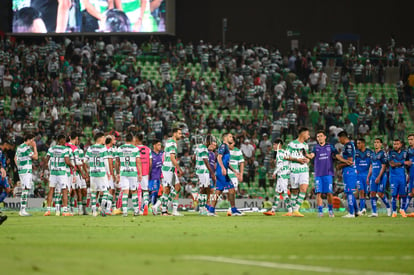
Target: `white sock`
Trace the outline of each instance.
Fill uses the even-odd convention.
[[[111,211],[112,203],[112,201],[111,200],[107,200],[106,207],[107,211]]]

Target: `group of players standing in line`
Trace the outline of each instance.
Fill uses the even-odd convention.
[[[46,217],[52,213],[52,199],[55,203],[56,215],[73,216],[72,210],[76,198],[79,214],[87,214],[87,182],[90,189],[90,205],[93,217],[98,215],[97,206],[98,196],[101,215],[121,214],[128,216],[128,199],[130,194],[135,215],[147,215],[150,202],[153,214],[169,215],[168,208],[172,203],[172,215],[183,215],[178,212],[178,194],[181,188],[179,178],[183,173],[177,161],[177,141],[183,136],[180,128],[174,128],[171,137],[166,141],[163,152],[161,140],[154,140],[152,150],[143,144],[143,135],[126,134],[124,144],[115,149],[116,137],[97,133],[94,138],[96,143],[90,146],[85,153],[80,147],[78,134],[71,133],[68,143],[64,135],[58,135],[56,145],[49,148],[47,157],[50,173]],[[367,213],[365,198],[369,193],[372,212],[371,217],[377,217],[377,198],[381,198],[387,209],[388,216],[397,217],[397,200],[400,199],[400,213],[402,217],[407,217],[406,211],[414,194],[414,133],[408,136],[409,149],[403,150],[403,141],[396,139],[393,143],[393,149],[385,152],[382,146],[382,140],[377,137],[374,141],[374,150],[366,148],[365,139],[358,139],[355,146],[345,131],[338,134],[339,142],[344,146],[341,153],[331,144],[326,143],[325,131],[318,131],[316,135],[317,143],[311,152],[306,142],[310,136],[308,128],[300,128],[298,137],[283,149],[283,142],[280,138],[273,141],[273,148],[276,154],[276,167],[272,177],[277,178],[275,202],[271,210],[263,213],[273,217],[279,205],[280,196],[285,201],[288,211],[284,216],[304,217],[299,210],[305,198],[309,183],[309,163],[314,158],[315,182],[315,191],[317,195],[318,215],[323,217],[323,207],[322,194],[327,194],[329,217],[334,217],[333,206],[333,192],[334,160],[338,161],[337,169],[341,169],[349,213],[343,217],[350,218]],[[242,181],[244,162],[242,153],[235,145],[232,134],[226,132],[222,137],[222,144],[217,148],[217,143],[213,135],[207,135],[202,143],[197,145],[194,154],[196,174],[199,180],[199,194],[197,198],[201,215],[216,216],[215,209],[216,203],[223,192],[228,192],[228,198],[231,205],[228,215],[238,216],[243,214],[235,206],[235,198],[238,182]],[[27,135],[23,144],[18,146],[15,159],[23,190],[21,200],[20,216],[29,216],[26,210],[28,192],[32,185],[32,159],[37,159],[38,155],[33,135]],[[390,204],[386,193],[387,181],[390,185],[392,199]],[[358,190],[359,196],[359,208],[354,194]],[[159,189],[162,182],[163,194],[158,198]],[[291,192],[288,196],[288,186]]]
[[[293,216],[302,217],[303,215],[298,211],[306,194],[309,181],[309,174],[308,163],[314,158],[315,186],[315,192],[317,196],[318,216],[323,218],[323,208],[322,193],[327,195],[329,217],[334,217],[333,206],[333,192],[334,160],[338,160],[337,169],[342,169],[342,177],[344,184],[344,191],[347,200],[349,212],[344,218],[353,218],[367,213],[366,206],[366,195],[369,194],[372,212],[370,217],[378,217],[377,208],[378,196],[386,206],[388,216],[397,217],[397,201],[400,200],[399,211],[402,217],[414,217],[414,213],[407,215],[406,211],[414,194],[414,134],[408,135],[409,148],[404,150],[402,141],[398,139],[393,141],[393,148],[387,152],[384,151],[381,138],[374,138],[374,150],[366,148],[365,139],[357,139],[356,144],[350,139],[345,131],[339,133],[338,138],[343,147],[341,154],[333,145],[326,143],[326,135],[324,131],[317,131],[316,135],[317,143],[309,153],[308,146],[305,142],[309,137],[309,129],[301,128],[297,139],[289,143],[286,150],[282,149],[283,142],[279,139],[274,141],[274,148],[276,152],[276,169],[274,173],[277,178],[276,193],[282,196],[288,209],[286,216]],[[278,205],[278,195],[272,210],[264,213],[266,215],[274,215]],[[387,181],[390,185],[391,197],[391,205],[386,194]],[[287,187],[290,178],[291,198],[287,194]],[[357,190],[359,194],[359,208],[356,201],[355,194]]]
[[[174,127],[171,137],[166,141],[162,152],[162,143],[158,140],[154,140],[152,150],[142,143],[143,135],[126,134],[124,144],[115,149],[116,140],[114,136],[106,136],[102,133],[98,133],[94,136],[95,144],[91,145],[85,152],[79,146],[79,137],[77,133],[72,133],[68,139],[63,135],[59,135],[56,140],[56,145],[50,147],[45,158],[50,170],[49,185],[49,192],[47,198],[47,210],[44,216],[50,216],[52,209],[52,200],[55,204],[56,215],[73,216],[73,209],[77,200],[78,214],[83,215],[87,214],[87,190],[89,182],[90,200],[90,206],[93,216],[102,215],[122,214],[128,217],[128,199],[130,194],[135,215],[148,215],[148,208],[151,202],[152,208],[152,214],[157,215],[161,209],[161,215],[167,216],[169,204],[172,204],[172,215],[177,216],[183,215],[178,212],[178,194],[181,188],[179,178],[183,173],[178,163],[177,156],[177,141],[182,138],[182,130]],[[215,216],[215,206],[218,198],[224,190],[228,189],[232,215],[243,215],[235,206],[235,194],[234,187],[227,172],[233,170],[233,175],[239,178],[240,174],[236,169],[229,167],[230,157],[229,146],[234,146],[232,134],[224,134],[223,143],[219,148],[217,156],[214,152],[217,146],[214,136],[208,135],[205,144],[198,145],[195,156],[197,175],[200,181],[200,194],[198,198],[200,205],[200,214]],[[15,160],[22,188],[20,216],[31,216],[26,210],[28,193],[32,185],[32,160],[37,160],[38,156],[34,135],[25,135],[24,142],[17,147]],[[216,183],[216,196],[210,196],[212,182]],[[158,194],[161,182],[163,187],[163,195],[158,199]],[[98,197],[100,210],[97,207]]]

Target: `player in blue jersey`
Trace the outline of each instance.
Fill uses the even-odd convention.
[[[318,144],[315,145],[312,151],[309,155],[309,158],[314,158],[315,186],[315,193],[317,194],[318,216],[323,218],[323,207],[322,194],[327,194],[329,217],[334,218],[333,207],[333,178],[334,174],[333,157],[336,156],[338,160],[344,163],[349,162],[343,158],[339,153],[334,146],[326,143],[326,134],[322,129],[316,132],[316,137]]]
[[[408,142],[409,146],[407,152],[408,150],[408,154],[409,162],[408,161],[407,165],[409,168],[409,179],[408,194],[406,202],[404,211],[406,212],[409,206],[411,200],[414,195],[414,134],[409,134],[408,137]],[[409,217],[414,217],[414,211],[413,213],[406,215]]]
[[[239,173],[229,165],[230,160],[230,156],[229,143],[233,143],[233,135],[230,133],[224,133],[222,136],[223,143],[220,146],[218,150],[217,162],[216,171],[216,189],[214,197],[211,201],[211,205],[208,215],[211,216],[216,216],[215,211],[215,207],[217,203],[218,197],[223,193],[224,189],[228,189],[228,196],[231,206],[232,216],[240,216],[245,214],[241,213],[235,206],[235,189],[228,175],[228,169],[231,169],[239,178]]]
[[[378,217],[377,210],[377,194],[381,198],[385,205],[387,209],[387,215],[391,217],[391,210],[389,202],[387,197],[384,193],[386,185],[387,179],[386,168],[388,161],[388,157],[386,153],[382,149],[382,141],[379,137],[374,140],[374,150],[371,156],[371,163],[368,174],[367,184],[369,184],[371,205],[372,209],[372,213],[369,217]]]
[[[213,171],[216,171],[217,161],[215,150],[217,149],[217,143],[215,137],[211,135],[207,136],[212,140],[206,140],[208,141],[210,145],[208,146],[209,162],[211,168],[212,166]],[[210,192],[208,193],[206,205],[207,210],[209,211],[211,203],[210,202],[210,198],[213,193],[214,195],[214,190],[216,183],[216,178],[214,174],[214,177],[210,174],[210,183],[211,181],[210,188]]]
[[[148,185],[148,189],[150,193],[150,199],[152,207],[152,211],[155,216],[157,214],[157,210],[155,207],[158,198],[158,194],[160,186],[161,174],[161,170],[163,162],[163,155],[164,151],[161,150],[162,146],[162,144],[160,140],[154,140],[153,143],[153,150],[151,150],[152,162],[152,163],[149,180]]]
[[[338,166],[338,168],[342,168],[342,172],[344,184],[344,192],[346,195],[348,204],[349,212],[347,215],[343,216],[343,218],[354,218],[357,210],[356,200],[354,194],[356,188],[357,176],[355,162],[355,156],[356,152],[354,143],[350,141],[347,132],[343,131],[338,134],[339,142],[344,145],[344,148],[341,156],[349,162],[341,162]]]
[[[407,217],[405,211],[404,212],[407,193],[407,188],[405,168],[405,164],[409,164],[407,151],[402,150],[402,141],[396,138],[393,142],[393,150],[389,150],[389,164],[390,168],[389,175],[389,180],[391,189],[392,201],[392,216],[393,218],[397,217],[397,197],[399,196],[401,200],[400,209],[400,213],[403,218]]]
[[[10,192],[10,186],[8,182],[8,178],[6,173],[7,161],[5,151],[8,147],[6,143],[2,142],[0,145],[0,171],[1,175],[0,182],[0,203],[3,202]]]
[[[368,175],[371,162],[371,158],[373,151],[366,148],[366,144],[365,139],[361,138],[357,140],[357,148],[355,158],[356,162],[357,174],[357,187],[359,192],[360,210],[357,215],[366,215],[366,202],[365,197],[368,192]]]

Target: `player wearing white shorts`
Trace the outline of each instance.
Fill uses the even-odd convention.
[[[96,206],[97,198],[97,192],[103,192],[102,203],[101,202],[102,212],[102,216],[109,212],[110,213],[111,209],[106,209],[106,213],[102,206],[106,204],[106,200],[108,193],[108,181],[110,177],[113,177],[113,170],[111,175],[109,167],[109,163],[108,152],[105,146],[105,136],[102,132],[95,134],[94,138],[95,140],[95,144],[90,146],[87,150],[85,156],[85,160],[89,169],[90,184],[91,198],[91,204],[92,212],[93,216],[97,216]]]
[[[46,156],[46,160],[49,164],[50,168],[49,187],[49,191],[47,199],[47,211],[43,216],[50,216],[52,197],[55,192],[60,194],[62,194],[62,209],[63,211],[62,216],[73,216],[73,214],[68,211],[68,194],[70,187],[69,177],[70,173],[70,169],[74,169],[74,166],[70,160],[72,152],[70,148],[65,145],[66,141],[66,137],[63,135],[59,135],[57,138],[57,145],[50,147],[48,151]],[[56,215],[59,216],[60,214],[60,210],[58,205],[56,205]]]
[[[195,167],[196,171],[199,181],[199,190],[200,188],[198,199],[199,201],[200,215],[207,215],[207,211],[206,206],[208,194],[210,193],[210,184],[211,186],[210,178],[215,182],[215,173],[209,162],[209,157],[208,148],[213,140],[212,135],[207,135],[205,144],[199,144],[195,150],[195,159],[196,163]]]
[[[23,143],[17,147],[15,156],[14,160],[17,167],[20,180],[22,188],[21,205],[19,216],[32,216],[26,210],[28,193],[32,186],[32,160],[37,160],[38,158],[37,146],[34,140],[34,135],[29,134],[24,137],[24,143]]]
[[[139,215],[138,196],[137,192],[139,181],[142,180],[142,168],[139,149],[133,143],[134,139],[132,134],[128,133],[126,136],[125,144],[119,147],[116,153],[116,168],[119,182],[121,186],[122,192],[122,206],[123,216],[126,217],[128,216],[127,209],[128,211],[128,200],[129,192],[131,192],[133,208],[134,208],[134,216]]]
[[[116,185],[115,164],[115,155],[117,151],[115,147],[116,140],[114,135],[108,135],[105,141],[106,147],[108,151],[108,158],[113,160],[109,162],[109,168],[110,172],[115,176],[109,178],[108,183],[109,187],[107,200],[107,204],[110,204],[109,208],[111,209],[111,206],[115,206],[113,210],[116,209],[116,203],[115,192],[116,188],[115,183]]]
[[[76,180],[77,180],[77,185],[80,189],[80,194],[82,198],[82,205],[83,215],[88,215],[86,208],[87,206],[87,182],[89,182],[90,181],[86,163],[85,160],[85,155],[82,144],[81,143],[78,149],[79,155],[79,159],[82,164],[80,166],[80,171],[83,171],[84,179],[82,176],[78,176]]]
[[[177,153],[177,141],[182,138],[182,131],[178,128],[174,128],[172,131],[172,137],[167,140],[165,147],[164,160],[162,168],[162,173],[163,177],[162,181],[163,187],[163,194],[160,200],[159,200],[162,206],[162,216],[168,216],[167,208],[169,197],[173,200],[173,215],[182,215],[177,211],[178,207],[178,199],[176,198],[177,194],[180,190],[180,185],[176,183],[176,179],[178,178],[175,173],[176,169],[180,177],[183,173],[176,159]],[[156,204],[152,210],[156,209],[157,205]]]
[[[275,192],[276,190],[275,200],[271,210],[263,213],[269,216],[274,216],[280,200],[281,195],[286,204],[286,208],[288,209],[288,213],[287,213],[282,216],[292,216],[292,208],[290,204],[290,200],[288,194],[288,186],[290,175],[290,164],[288,160],[285,159],[287,154],[286,150],[282,149],[283,143],[282,139],[276,139],[273,143],[273,149],[276,154],[276,166],[273,174],[273,178],[276,179],[276,187]]]
[[[308,164],[310,160],[308,156],[309,156],[309,148],[306,142],[310,137],[308,128],[302,127],[304,128],[299,129],[299,134],[297,139],[289,143],[287,149],[288,154],[287,159],[291,162],[290,165],[291,174],[290,175],[291,184],[292,204],[293,211],[292,216],[299,217],[303,217],[299,210],[305,198],[307,189],[309,184],[309,169]]]
[[[142,166],[142,171],[139,172],[142,176],[139,182],[138,190],[139,206],[141,212],[141,192],[144,201],[143,210],[142,214],[145,216],[148,215],[149,193],[148,191],[149,175],[152,168],[152,158],[151,149],[143,144],[143,139],[144,139],[142,134],[138,134],[135,138],[135,144],[139,150],[140,154],[140,158]]]
[[[244,159],[243,154],[239,148],[235,147],[235,143],[234,141],[230,143],[229,142],[230,156],[230,164],[233,168],[235,172],[230,169],[228,171],[228,175],[237,193],[238,188],[238,184],[243,181],[244,165]],[[231,209],[230,207],[226,215],[231,216]],[[235,173],[236,172],[240,174],[239,175],[238,178]]]
[[[70,159],[75,168],[74,170],[71,170],[71,175],[69,181],[71,185],[70,198],[70,202],[71,214],[75,205],[75,197],[76,197],[78,208],[78,214],[80,215],[84,213],[84,210],[82,198],[82,188],[86,188],[86,183],[85,181],[86,177],[84,172],[82,168],[83,162],[80,155],[80,149],[78,148],[79,142],[79,135],[75,132],[70,133],[70,139],[68,143],[64,144],[71,149],[72,154]]]

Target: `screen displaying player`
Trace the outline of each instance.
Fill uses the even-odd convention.
[[[148,33],[157,32],[166,32],[167,2],[172,2],[167,0],[13,0],[12,4],[13,14],[12,33],[70,33],[83,32],[87,33],[106,32],[120,32],[124,33],[131,32],[144,32]]]

